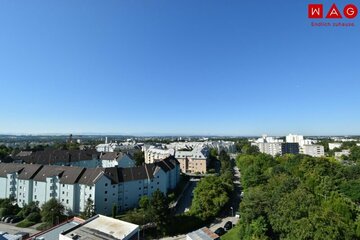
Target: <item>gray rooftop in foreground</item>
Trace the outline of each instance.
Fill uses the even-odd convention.
[[[193,240],[210,240],[219,239],[219,236],[214,233],[207,228],[207,227],[203,227],[205,228],[202,228],[187,234],[187,237],[189,237]]]
[[[36,239],[43,237],[44,239],[45,240],[58,240],[59,238],[59,234],[76,226],[80,224],[79,222],[72,221],[67,223],[66,223],[62,225],[58,226],[53,229],[49,231],[44,233],[44,234],[36,236],[35,240]]]

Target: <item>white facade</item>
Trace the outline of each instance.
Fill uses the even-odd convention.
[[[321,145],[305,145],[300,149],[300,153],[308,155],[315,157],[321,157],[325,156],[324,147]]]
[[[40,206],[51,199],[54,198],[64,205],[68,213],[79,213],[84,211],[88,199],[93,200],[96,213],[107,214],[111,214],[113,205],[117,206],[118,211],[122,211],[136,207],[141,196],[149,196],[158,189],[165,194],[171,189],[175,188],[180,178],[180,166],[176,159],[171,158],[156,163],[138,167],[122,168],[115,167],[109,168],[83,168],[64,166],[38,165],[24,164],[12,164],[0,163],[0,198],[4,198],[15,197],[19,206],[21,207],[33,201],[38,201]],[[34,174],[26,176],[28,171],[27,168],[32,168]]]
[[[335,158],[338,160],[342,160],[340,159],[344,156],[350,156],[351,153],[350,150],[343,150],[340,152],[335,152],[334,155],[335,153]]]
[[[304,139],[305,138],[301,135],[296,135],[290,134],[286,136],[286,142],[291,143],[298,143],[300,144]]]
[[[158,148],[154,146],[150,146],[149,148],[144,150],[145,162],[147,164],[154,163],[154,162],[162,160],[170,156],[174,156],[175,151],[173,150],[175,149],[164,149]]]
[[[282,143],[280,142],[259,142],[257,143],[253,143],[250,145],[256,146],[258,147],[260,152],[263,153],[268,154],[274,156],[283,154],[282,153]]]
[[[343,143],[331,143],[327,144],[329,145],[329,150],[332,150],[336,148],[341,148],[342,144]]]
[[[128,154],[118,153],[103,153],[103,154],[100,158],[101,164],[100,162],[101,167],[105,168],[116,167],[127,168],[131,167],[135,167],[136,163],[135,162]]]
[[[281,139],[279,139],[275,137],[270,137],[265,134],[263,135],[262,136],[262,137],[255,140],[254,142],[257,143],[280,143],[285,142]]]

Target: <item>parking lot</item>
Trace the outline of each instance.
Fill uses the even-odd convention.
[[[35,229],[29,228],[20,228],[15,226],[15,224],[9,224],[1,222],[0,223],[0,231],[4,232],[8,232],[10,234],[14,234],[18,232],[27,232],[31,235],[36,233],[38,232],[40,232]]]

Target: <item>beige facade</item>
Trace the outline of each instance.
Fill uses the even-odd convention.
[[[180,164],[180,168],[183,173],[206,173],[207,169],[207,159],[197,159],[185,157],[186,158],[182,158],[178,159],[178,160]]]

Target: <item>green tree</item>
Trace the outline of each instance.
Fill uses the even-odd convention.
[[[84,219],[87,219],[93,217],[95,214],[95,208],[93,200],[90,198],[88,198],[85,205],[84,212],[82,212],[80,216]]]
[[[40,212],[42,219],[43,222],[53,225],[55,224],[57,220],[60,221],[64,216],[65,207],[59,202],[55,199],[53,198],[51,199],[42,205],[41,212]]]
[[[23,217],[23,218],[27,218],[31,213],[40,213],[39,202],[36,201],[36,202],[33,201],[28,204],[24,204],[23,208],[21,210],[17,215]]]
[[[155,222],[158,230],[164,233],[166,229],[167,225],[169,221],[170,212],[169,208],[169,204],[166,197],[160,190],[156,190],[151,196],[150,204],[150,208],[148,208],[150,212],[149,216],[152,216],[153,222]]]
[[[112,210],[112,217],[115,218],[116,218],[117,212],[117,206],[114,204],[113,203]]]
[[[140,166],[145,163],[145,159],[144,154],[141,150],[136,150],[138,151],[135,151],[133,155],[133,159],[135,160],[136,166]]]

